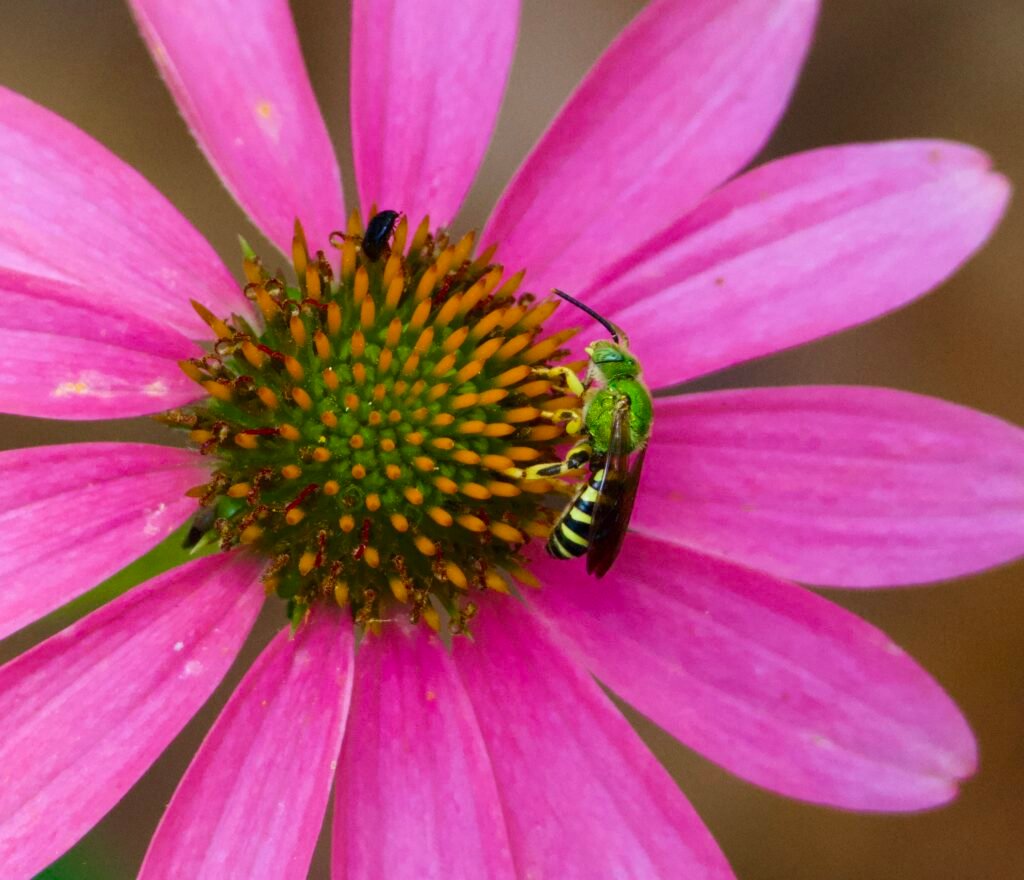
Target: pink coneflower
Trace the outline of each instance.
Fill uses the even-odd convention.
[[[793,582],[868,587],[941,580],[1013,559],[1024,549],[1024,433],[993,418],[933,399],[876,388],[767,388],[660,397],[632,531],[612,572],[599,582],[535,549],[566,494],[507,472],[565,449],[562,425],[545,414],[572,404],[543,369],[571,360],[600,329],[573,336],[581,315],[542,297],[553,286],[565,288],[627,330],[655,390],[840,330],[900,306],[944,280],[989,236],[1005,205],[1009,187],[976,150],[953,143],[913,141],[814,150],[735,176],[762,146],[784,107],[810,39],[817,4],[808,0],[655,0],[598,62],[510,184],[480,238],[447,232],[487,145],[515,43],[517,3],[355,0],[352,54],[354,156],[362,210],[346,220],[338,170],[302,64],[286,0],[132,1],[141,29],[197,140],[233,194],[293,265],[286,273],[245,249],[245,281],[235,280],[196,231],[138,175],[74,127],[9,91],[0,97],[0,407],[15,414],[73,419],[159,414],[192,448],[99,443],[3,453],[0,637],[75,598],[195,516],[227,552],[204,556],[137,587],[0,669],[0,860],[5,878],[30,877],[71,846],[121,798],[216,689],[270,592],[283,626],[239,685],[187,771],[153,839],[143,877],[304,877],[334,784],[334,877],[731,877],[709,833],[591,675],[693,748],[746,779],[792,797],[858,810],[914,810],[947,802],[976,763],[972,733],[944,691],[884,634]],[[376,208],[403,212],[378,256],[359,242]]]

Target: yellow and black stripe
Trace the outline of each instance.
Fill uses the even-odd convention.
[[[568,505],[552,529],[546,547],[548,553],[555,558],[563,559],[576,558],[587,552],[590,544],[594,513],[598,503],[603,497],[598,487],[603,484],[605,468],[601,467],[591,472],[587,483],[580,487],[572,503]]]

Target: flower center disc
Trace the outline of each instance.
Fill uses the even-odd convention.
[[[211,527],[224,550],[243,544],[268,558],[263,583],[289,603],[290,617],[298,624],[315,601],[329,600],[350,608],[358,624],[373,627],[404,605],[409,619],[462,632],[475,612],[474,590],[510,591],[510,578],[533,584],[520,552],[531,537],[546,538],[555,511],[547,497],[567,484],[508,477],[506,470],[556,458],[554,447],[566,438],[553,413],[581,405],[545,373],[575,329],[544,336],[542,327],[558,303],[516,294],[523,273],[505,279],[502,267],[491,263],[494,248],[473,259],[474,234],[452,243],[444,231],[431,234],[426,218],[411,237],[405,217],[395,225],[390,248],[363,247],[361,219],[354,213],[345,232],[331,237],[342,253],[338,280],[322,252],[311,258],[297,223],[293,254],[297,286],[267,272],[251,253],[246,260],[247,292],[264,320],[259,330],[237,315],[224,321],[195,304],[217,338],[205,357],[183,362],[182,369],[209,392],[200,404],[164,416],[169,423],[190,429],[190,440],[214,462],[211,481],[190,491],[202,506],[193,533]]]

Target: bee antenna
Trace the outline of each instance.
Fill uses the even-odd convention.
[[[567,293],[559,289],[555,288],[551,291],[559,297],[565,300],[587,314],[599,323],[607,330],[616,344],[620,344],[620,337],[618,328],[591,308]]]

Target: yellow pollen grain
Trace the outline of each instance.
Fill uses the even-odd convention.
[[[360,404],[360,400],[358,396],[351,392],[349,392],[344,395],[343,402],[347,412],[358,408]]]
[[[394,253],[399,254],[403,254],[408,235],[408,217],[403,215],[400,219],[396,227],[394,232],[392,248]]]
[[[452,515],[447,511],[439,507],[432,507],[427,512],[429,517],[436,523],[441,526],[446,527],[450,526],[454,522]]]
[[[382,277],[383,285],[388,286],[398,273],[401,267],[401,257],[396,253],[392,253],[388,258],[386,262]]]
[[[363,230],[361,215],[358,208],[354,208],[350,213],[347,219],[346,232],[348,236],[355,238],[361,237]]]
[[[366,373],[365,366],[361,363],[357,363],[352,366],[353,379],[357,384],[362,385],[366,379]]]
[[[475,340],[479,340],[484,338],[499,325],[502,314],[501,310],[496,310],[484,315],[472,328],[469,335]]]
[[[357,480],[363,479],[366,475],[366,470],[364,466],[359,464],[357,464],[352,467],[350,472],[352,477]]]
[[[322,375],[326,387],[331,391],[336,391],[340,383],[337,374],[331,369],[329,368],[323,371]]]
[[[189,360],[181,360],[177,362],[182,372],[189,378],[197,382],[202,383],[202,373],[196,364]]]
[[[449,437],[438,437],[431,440],[431,444],[434,448],[446,451],[453,449],[455,445],[455,443],[453,439]]]
[[[544,442],[550,440],[555,439],[563,434],[564,430],[563,426],[555,424],[549,424],[547,425],[538,425],[530,428],[527,435],[527,439],[533,442]]]
[[[480,395],[476,393],[471,392],[462,394],[456,396],[451,402],[452,409],[459,410],[469,408],[478,404],[480,399]]]
[[[432,266],[425,271],[417,285],[414,296],[414,300],[422,305],[423,302],[428,302],[436,284],[438,276],[436,268]]]
[[[535,589],[540,589],[540,582],[531,572],[519,567],[510,567],[508,571],[516,580]]]
[[[546,400],[541,403],[541,408],[545,411],[552,412],[563,409],[577,409],[580,403],[579,398],[573,395],[565,395]]]
[[[430,224],[429,214],[422,219],[415,232],[409,247],[409,253],[413,252],[423,247],[429,234]]]
[[[301,347],[305,346],[307,339],[307,333],[302,317],[295,315],[289,319],[289,330],[297,346]]]
[[[409,356],[404,363],[401,372],[404,375],[412,375],[418,369],[420,357],[417,353],[413,352]]]
[[[564,333],[557,333],[547,339],[529,348],[523,353],[522,358],[525,362],[532,363],[548,359],[553,353],[559,349],[569,336]]]
[[[435,333],[433,327],[428,327],[422,331],[412,349],[418,354],[422,355],[426,353],[432,345]]]
[[[302,410],[307,411],[312,408],[312,400],[309,394],[303,388],[295,386],[291,390],[291,395],[293,400]]]
[[[480,344],[473,352],[471,356],[474,360],[486,361],[493,356],[500,350],[505,343],[505,337],[498,336],[488,340]]]
[[[474,451],[467,449],[459,449],[452,453],[452,459],[460,463],[468,465],[475,465],[479,464],[481,460],[481,456]]]
[[[396,396],[403,396],[408,389],[408,383],[404,380],[399,380],[394,383],[393,392]]]
[[[511,306],[502,312],[499,322],[500,326],[505,329],[510,329],[515,326],[526,311],[522,306]]]
[[[251,544],[258,540],[263,535],[263,529],[256,525],[250,525],[243,529],[239,536],[239,541],[244,544]]]
[[[432,471],[436,466],[435,462],[431,457],[421,455],[413,458],[413,463],[420,471],[427,472]]]
[[[504,579],[496,572],[492,570],[488,570],[484,576],[486,586],[490,589],[497,592],[509,595],[510,591],[508,585]]]
[[[551,481],[543,479],[525,479],[518,482],[518,486],[521,490],[530,494],[544,495],[556,490],[556,485],[570,485],[568,484],[553,484]]]
[[[458,588],[464,590],[468,589],[468,580],[460,567],[451,561],[446,561],[445,566],[446,577]]]
[[[504,454],[515,462],[520,462],[533,461],[541,456],[541,450],[531,447],[513,446],[505,449]]]
[[[385,305],[387,309],[392,311],[397,308],[405,288],[405,278],[403,274],[399,274],[387,283],[387,289],[385,299]]]
[[[421,505],[423,502],[423,494],[418,488],[410,486],[403,489],[403,494],[408,501],[415,506]]]
[[[395,441],[390,438],[382,438],[379,443],[380,449],[384,452],[389,452],[393,451],[396,447]]]
[[[438,383],[431,387],[427,394],[427,399],[431,402],[435,401],[444,395],[449,391],[450,387],[449,383]]]
[[[443,250],[437,259],[434,265],[438,278],[443,278],[451,268],[454,261],[454,248],[450,246]]]
[[[515,384],[530,375],[531,371],[529,366],[523,364],[510,368],[493,379],[493,385],[502,388]]]
[[[528,333],[522,333],[513,337],[503,344],[500,349],[496,352],[496,356],[500,359],[506,360],[516,355],[528,346],[532,339],[532,334]]]
[[[389,322],[385,340],[385,345],[391,348],[396,347],[401,338],[402,324],[401,320],[396,317]]]
[[[493,438],[507,436],[515,432],[515,427],[506,423],[491,423],[486,425],[482,432],[484,436]]]
[[[354,434],[349,439],[349,446],[353,449],[362,449],[365,444],[365,440],[361,434]]]
[[[399,602],[405,604],[408,602],[408,589],[400,577],[393,576],[388,579],[389,587],[395,599]]]
[[[361,330],[358,329],[353,332],[351,339],[351,356],[357,358],[361,358],[365,351],[365,337]]]
[[[487,488],[494,496],[507,498],[516,497],[523,492],[517,485],[502,481],[494,480],[487,483]]]
[[[515,294],[522,282],[526,273],[525,269],[513,274],[498,291],[495,298],[501,299],[506,297],[510,297]]]
[[[399,513],[394,513],[390,515],[390,521],[394,529],[402,534],[407,531],[409,527],[408,519],[403,515]]]
[[[293,380],[301,382],[304,377],[304,371],[299,361],[290,355],[284,356],[284,364],[286,370]]]
[[[200,444],[207,442],[214,437],[213,433],[207,430],[197,429],[189,432],[189,438],[193,443]]]
[[[288,511],[285,517],[286,523],[290,525],[296,525],[304,519],[305,513],[301,508],[295,507]]]
[[[239,482],[230,486],[227,491],[228,496],[234,498],[242,498],[247,496],[251,490],[251,485],[246,482]]]
[[[486,281],[483,277],[475,283],[460,299],[459,312],[461,316],[465,316],[472,308],[476,306],[486,293]]]
[[[284,439],[291,441],[296,441],[300,439],[301,435],[297,428],[287,423],[282,423],[278,429],[279,435]]]
[[[340,307],[337,303],[331,302],[327,308],[327,324],[328,332],[333,336],[337,335],[341,328],[342,322],[342,315]]]
[[[298,563],[298,568],[301,575],[306,576],[312,571],[315,566],[316,560],[316,553],[310,551],[306,551],[301,556]]]
[[[324,495],[331,496],[337,495],[340,490],[340,484],[334,480],[329,480],[324,483],[322,490]]]
[[[320,415],[321,422],[327,427],[332,428],[336,427],[338,423],[337,417],[332,411],[326,411]]]
[[[475,482],[466,482],[460,487],[460,491],[465,495],[476,500],[486,500],[490,498],[492,494],[485,486]]]
[[[445,353],[450,353],[456,351],[465,341],[468,337],[469,333],[469,326],[463,326],[451,333],[444,341],[441,347]]]
[[[523,531],[535,538],[545,539],[549,537],[551,529],[547,524],[536,521],[529,521],[523,524]]]
[[[487,527],[485,522],[479,517],[469,514],[457,516],[456,520],[457,524],[471,532],[478,533],[486,531]]]
[[[264,278],[262,270],[258,261],[253,259],[245,258],[243,261],[243,269],[246,279],[250,284],[255,285],[260,284]]]
[[[228,339],[233,335],[231,330],[224,321],[218,318],[204,306],[194,300],[190,300],[194,309],[201,318],[214,332],[220,339]]]
[[[434,484],[437,489],[443,493],[448,494],[455,494],[458,490],[458,484],[446,476],[437,476],[434,480]]]
[[[270,389],[264,386],[256,388],[256,393],[261,402],[269,409],[275,409],[279,406],[279,401],[275,393]]]
[[[304,275],[308,261],[308,248],[303,228],[297,218],[294,224],[294,231],[292,243],[292,262],[300,279]],[[270,112],[270,104],[264,101],[257,106],[260,114],[267,118]]]
[[[452,424],[455,420],[455,416],[451,413],[438,413],[431,421],[432,426],[437,427],[445,427]]]
[[[400,410],[394,409],[388,412],[388,421],[393,424],[400,422],[402,417]]]
[[[454,249],[453,262],[454,266],[458,267],[467,259],[472,251],[476,235],[475,231],[471,230],[464,235],[457,244]]]
[[[469,381],[477,376],[484,369],[484,362],[479,360],[472,360],[459,369],[456,373],[454,379],[454,384],[458,385]]]
[[[342,246],[342,262],[341,273],[344,279],[351,279],[355,271],[357,256],[357,245],[353,239],[347,239]]]
[[[481,393],[479,402],[483,405],[490,405],[499,402],[507,397],[509,393],[507,390],[499,388],[491,388]]]
[[[435,317],[434,322],[435,326],[444,327],[448,325],[455,317],[458,313],[461,300],[460,296],[455,295],[449,297],[442,306]]]
[[[509,468],[513,467],[514,463],[512,459],[506,456],[494,454],[488,454],[481,457],[480,463],[485,467],[492,470],[503,472]]]
[[[367,546],[364,552],[363,558],[367,565],[373,568],[378,568],[380,564],[380,557],[379,552],[375,547]]]
[[[385,374],[390,370],[393,362],[394,354],[391,349],[385,347],[381,352],[378,362],[378,369],[380,373]]]
[[[558,302],[554,301],[547,301],[530,310],[524,318],[520,320],[519,324],[524,329],[533,329],[540,325],[550,317],[558,307]]]
[[[325,447],[320,446],[315,449],[312,454],[313,459],[319,463],[323,463],[331,459],[331,452]]]
[[[369,276],[365,267],[361,266],[356,272],[353,287],[353,299],[356,305],[363,304],[367,295],[369,286]]]
[[[318,330],[314,335],[314,344],[318,357],[322,360],[329,358],[331,352],[329,340],[327,336],[322,330]]]
[[[370,426],[375,427],[382,423],[383,417],[379,411],[375,410],[369,413],[368,422]]]
[[[428,408],[424,406],[421,406],[414,410],[410,416],[413,421],[424,421],[430,412]]]
[[[414,330],[420,330],[425,324],[430,314],[431,308],[431,304],[430,300],[424,300],[418,304],[409,321],[409,327]]]
[[[336,603],[340,606],[343,607],[347,605],[349,596],[349,587],[347,583],[348,582],[340,581],[334,585],[334,595]]]
[[[401,469],[398,465],[390,464],[385,467],[385,473],[388,479],[392,480],[396,480],[400,478],[402,473]]]
[[[258,445],[257,436],[250,434],[239,433],[234,435],[234,441],[239,447],[247,449],[255,449]]]
[[[368,510],[374,512],[380,509],[382,503],[379,495],[375,493],[371,493],[366,496],[365,503]]]
[[[517,424],[535,419],[540,415],[540,410],[534,407],[526,406],[506,410],[503,415],[506,421],[513,424]]]
[[[387,386],[382,383],[377,383],[372,390],[372,396],[375,401],[379,402],[383,400],[387,391]]]
[[[351,533],[355,527],[355,519],[349,514],[344,514],[339,519],[339,526],[343,533]]]
[[[426,382],[422,379],[417,379],[413,384],[409,390],[408,397],[411,400],[415,400],[423,391],[426,387]]]
[[[460,434],[467,435],[478,434],[482,432],[486,426],[486,423],[480,420],[468,420],[463,422],[458,426],[457,430]]]
[[[300,467],[294,464],[290,464],[282,467],[281,472],[283,477],[287,479],[295,479],[301,476],[302,472]]]
[[[231,400],[232,392],[228,384],[212,380],[202,381],[202,385],[211,396],[217,399],[225,402]]]
[[[438,613],[432,606],[422,609],[421,616],[422,621],[436,633],[440,631],[441,621]]]
[[[255,295],[257,304],[266,321],[274,320],[278,312],[278,307],[270,295],[262,285],[255,288]]]
[[[369,330],[374,326],[376,313],[374,300],[369,297],[363,300],[360,311],[360,323],[364,330]]]
[[[432,557],[437,554],[437,549],[434,543],[424,535],[420,534],[413,537],[413,541],[416,547],[423,555]]]
[[[266,357],[263,352],[258,349],[252,342],[247,340],[243,342],[241,348],[243,355],[250,365],[257,369],[261,369],[266,359]]]
[[[313,265],[308,265],[305,272],[306,289],[310,298],[318,301],[322,298],[321,279],[318,268]]]

